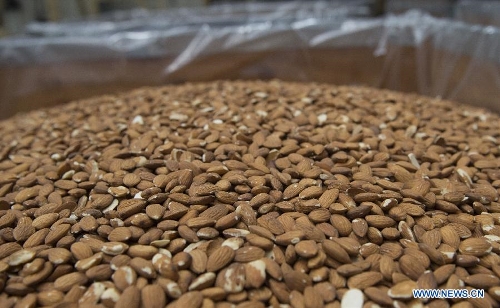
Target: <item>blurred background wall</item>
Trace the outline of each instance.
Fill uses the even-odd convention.
[[[17,34],[23,32],[25,25],[33,21],[55,21],[86,18],[112,11],[121,10],[127,10],[135,8],[141,8],[154,10],[181,7],[188,7],[209,5],[213,1],[207,0],[0,0],[0,35],[8,35]]]

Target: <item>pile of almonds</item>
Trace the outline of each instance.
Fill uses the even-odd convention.
[[[193,84],[140,89],[133,92],[72,102],[62,107],[31,112],[0,122],[0,307],[131,307],[237,307],[343,307],[500,307],[500,120],[497,114],[437,99],[369,88],[280,82],[238,81]],[[484,299],[414,299],[412,289],[485,289]]]

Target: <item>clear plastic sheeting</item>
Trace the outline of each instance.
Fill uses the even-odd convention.
[[[402,15],[379,18],[352,18],[346,17],[334,19],[309,17],[288,22],[278,20],[249,22],[224,26],[204,24],[178,26],[160,30],[122,31],[106,34],[87,36],[70,35],[61,37],[20,38],[0,40],[0,110],[2,117],[39,107],[49,106],[75,99],[130,89],[135,87],[192,81],[205,81],[221,79],[266,79],[277,78],[285,80],[325,82],[339,84],[360,84],[437,96],[488,108],[500,113],[500,29],[434,18],[416,10]]]
[[[500,113],[500,29],[490,26],[486,27],[434,18],[416,11],[410,11],[402,16],[390,16],[385,19],[384,31],[374,55],[385,55],[383,82],[382,86],[405,91],[415,91],[422,94],[441,97],[488,108]],[[408,75],[403,71],[409,68],[416,70]],[[405,57],[409,51],[412,57]]]
[[[500,1],[482,0],[459,0],[455,5],[454,18],[458,20],[470,23],[486,25],[490,25],[500,27]]]
[[[52,23],[33,22],[27,25],[26,33],[30,35],[49,36],[96,35],[102,35],[125,31],[136,31],[161,30],[180,25],[198,25],[207,24],[211,26],[225,26],[270,21],[292,22],[309,18],[336,19],[347,16],[370,16],[371,8],[375,0],[356,0],[338,1],[312,1],[308,2],[298,1],[266,3],[252,3],[220,4],[207,7],[189,8],[178,8],[166,10],[151,11],[143,9],[136,9],[128,11],[120,11],[103,14],[95,18],[91,19]]]
[[[454,6],[455,0],[385,0],[385,5],[384,9],[386,13],[399,14],[403,13],[411,9],[416,9],[424,11],[429,13],[433,16],[444,17],[451,17],[453,13]]]

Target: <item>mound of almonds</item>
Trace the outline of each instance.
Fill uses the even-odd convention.
[[[62,107],[31,112],[0,122],[0,307],[24,307],[170,307],[306,307],[499,307],[500,297],[500,116],[443,100],[370,88],[267,81],[190,84],[139,89],[132,92],[72,102]],[[485,289],[484,299],[414,299],[411,290],[416,289]]]

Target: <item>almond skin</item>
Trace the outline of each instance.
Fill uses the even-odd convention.
[[[55,280],[54,285],[55,288],[60,291],[66,292],[70,290],[74,285],[81,285],[85,284],[88,280],[88,279],[84,274],[76,272],[73,272],[60,277],[59,278]]]
[[[354,289],[354,288],[363,290],[367,288],[375,285],[380,282],[383,278],[383,275],[379,272],[363,272],[365,273],[361,273],[349,278],[347,282],[347,286],[352,289]]]
[[[18,220],[17,224],[12,233],[13,236],[16,241],[24,241],[28,239],[31,235],[35,233],[36,229],[32,226],[32,222],[31,218],[27,217],[23,217]]]
[[[116,303],[115,307],[118,308],[139,308],[141,303],[141,291],[135,286],[129,286],[122,292],[119,299]]]
[[[207,261],[206,270],[210,272],[215,272],[221,269],[232,261],[236,254],[236,252],[231,248],[227,246],[221,246],[220,248],[215,251],[209,256]]]
[[[178,299],[167,306],[169,308],[182,308],[187,307],[200,308],[203,302],[203,296],[201,292],[199,291],[192,291],[184,294]]]
[[[146,285],[141,291],[141,302],[143,307],[160,308],[164,308],[166,304],[166,298],[165,293],[162,288],[158,285],[156,284],[152,284],[154,285]]]
[[[468,238],[461,242],[458,248],[461,253],[463,254],[470,255],[478,257],[481,257],[491,252],[492,248],[491,243],[490,243],[484,238]]]
[[[322,246],[326,254],[330,257],[342,263],[350,263],[351,261],[349,256],[345,250],[338,244],[333,241],[329,240],[325,240],[324,242],[323,240]]]

